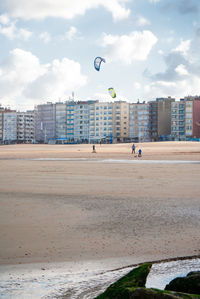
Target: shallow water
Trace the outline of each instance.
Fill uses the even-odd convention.
[[[65,298],[76,299],[92,299],[107,288],[112,283],[127,273],[133,268],[129,267],[119,270],[110,271],[106,261],[105,263],[99,262],[70,263],[50,264],[37,264],[0,266],[0,299],[25,299],[29,298],[33,299],[62,298],[64,294],[66,294]],[[148,277],[146,286],[163,289],[169,281],[178,276],[184,276],[189,272],[195,270],[200,270],[200,258],[196,259],[192,259],[154,264]]]
[[[190,160],[145,160],[138,158],[132,160],[124,159],[110,159],[82,158],[0,158],[0,160],[13,160],[32,161],[56,161],[75,162],[79,162],[98,163],[110,163],[129,164],[176,164],[200,164],[200,161]]]

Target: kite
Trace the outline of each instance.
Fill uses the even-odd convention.
[[[94,66],[97,71],[100,71],[100,69],[102,61],[105,63],[106,62],[104,58],[100,57],[96,57],[94,61]]]
[[[116,94],[113,88],[108,88],[108,91],[111,97],[114,98],[116,97]]]

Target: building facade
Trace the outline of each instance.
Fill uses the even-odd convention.
[[[166,140],[170,140],[171,136],[171,103],[176,101],[175,100],[174,98],[169,97],[167,98],[157,98],[156,101],[151,101],[150,104],[150,132],[151,140],[153,141]]]
[[[89,141],[89,102],[77,102],[75,106],[74,107],[74,140],[75,142],[88,143]]]
[[[35,115],[35,140],[40,143],[46,143],[55,142],[56,138],[56,121],[55,104],[54,104],[50,102],[45,103],[47,104],[38,105],[36,106],[34,111]]]
[[[4,112],[3,117],[3,143],[8,143],[8,144],[12,143],[16,143],[17,141],[17,112]]]
[[[34,143],[35,141],[35,128],[34,115],[34,111],[27,111],[25,112],[17,112],[17,142],[20,143]]]
[[[186,137],[185,136],[185,101],[186,100],[182,99],[178,102],[172,102],[171,107],[171,130],[172,140],[177,140],[184,141]]]
[[[128,142],[130,141],[129,132],[129,103],[121,101],[119,101],[113,103],[113,141],[114,143],[121,142]]]
[[[89,142],[101,142],[112,143],[113,141],[113,105],[112,103],[104,102],[97,102],[97,101],[93,103],[90,103],[89,108]]]
[[[55,115],[56,113],[55,120],[55,127],[56,143],[65,143],[67,139],[67,104],[65,103],[56,103],[55,106]]]
[[[129,107],[129,133],[130,141],[137,142],[149,142],[150,140],[150,106],[149,104],[145,102],[141,103],[137,102],[139,103],[131,103]]]
[[[66,119],[67,125],[67,142],[72,143],[74,142],[74,111],[75,103],[74,101],[70,101],[66,103],[67,109],[66,107],[67,111],[67,121]]]

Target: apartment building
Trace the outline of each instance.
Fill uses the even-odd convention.
[[[137,142],[146,142],[150,141],[150,106],[149,104],[144,102],[142,103],[137,102],[139,103],[131,103],[129,107],[129,133],[130,141]]]
[[[4,143],[3,142],[3,113],[4,109],[0,104],[0,144]]]
[[[113,142],[126,142],[130,141],[129,134],[129,103],[121,101],[118,101],[113,103]]]
[[[108,143],[112,143],[113,141],[113,103],[103,102],[99,102],[95,101],[94,103],[90,103],[89,108],[89,142],[100,142],[100,141]]]
[[[74,109],[75,105],[76,105],[74,101],[68,101],[70,102],[66,102],[67,116],[66,122],[67,124],[67,133],[66,131],[67,141],[70,142],[74,142]]]
[[[200,98],[195,98],[195,100],[193,102],[193,137],[196,138],[200,138]]]
[[[75,142],[86,142],[86,144],[89,140],[89,106],[90,102],[77,102],[75,106],[74,107],[74,138]]]
[[[2,144],[4,139],[3,136],[4,130],[3,132],[4,124],[4,113],[11,112],[15,112],[15,111],[8,108],[5,108],[0,105],[0,144]]]
[[[185,99],[185,131],[186,139],[195,138],[200,138],[200,97],[189,97],[191,96],[183,98]]]
[[[183,99],[179,100],[181,101],[172,102],[171,105],[171,131],[172,139],[175,140],[179,140],[184,141],[185,139],[185,100]]]
[[[169,140],[171,135],[171,103],[175,101],[175,99],[170,97],[166,98],[157,98],[156,101],[151,101],[149,102],[150,106],[150,126],[151,130],[150,131],[151,140],[153,141],[160,140]]]
[[[3,115],[3,142],[6,143],[16,143],[17,141],[17,112],[4,112]]]
[[[55,104],[51,103],[52,102],[48,102],[45,104],[37,105],[34,110],[35,116],[35,140],[38,142],[42,143],[46,143],[55,142],[56,138],[56,121]]]
[[[65,103],[56,103],[55,106],[55,111],[56,117],[55,115],[56,121],[55,119],[56,141],[58,143],[65,143],[67,139],[67,104]]]
[[[27,111],[25,112],[17,112],[17,142],[20,143],[33,143],[35,140],[35,128],[34,115],[34,111]]]

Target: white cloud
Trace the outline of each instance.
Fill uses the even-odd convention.
[[[46,32],[42,32],[39,36],[40,39],[44,41],[44,43],[46,43],[50,42],[51,38],[51,37],[50,33]]]
[[[135,82],[134,84],[134,88],[137,90],[141,89],[141,84],[139,82]]]
[[[15,39],[19,39],[28,40],[31,36],[32,34],[33,33],[28,30],[23,28],[17,28],[16,23],[16,21],[10,21],[10,19],[6,16],[8,15],[1,15],[0,18],[0,34],[1,34],[12,40]]]
[[[185,76],[183,75],[188,75],[189,74],[187,70],[185,65],[182,64],[178,65],[175,69],[175,70],[178,74],[182,76],[182,75]]]
[[[141,27],[143,26],[147,26],[151,25],[151,22],[145,18],[141,16],[139,18],[138,16],[137,25]]]
[[[76,36],[77,32],[78,32],[76,27],[72,26],[71,26],[67,32],[66,31],[65,38],[68,38],[66,39],[71,40]]]
[[[177,100],[186,96],[190,94],[194,95],[199,94],[200,79],[198,76],[192,75],[183,80],[174,82],[159,81],[153,82],[150,84],[145,86],[144,90],[147,98],[150,99],[157,97],[164,97],[171,96],[176,98]]]
[[[125,7],[126,0],[75,0],[71,1],[63,0],[56,1],[50,0],[36,0],[32,1],[22,0],[4,0],[3,6],[7,13],[13,17],[17,18],[30,19],[43,19],[47,17],[59,17],[67,19],[71,19],[78,15],[84,15],[87,10],[91,9],[95,9],[101,6],[110,11],[114,19],[117,20],[124,19],[128,17],[131,11]]]
[[[180,44],[173,50],[176,52],[180,52],[180,53],[184,55],[182,56],[187,56],[190,49],[191,44],[191,40],[187,40],[183,41],[183,39]]]
[[[37,57],[30,52],[19,49],[12,50],[9,56],[0,65],[0,72],[2,75],[0,78],[0,95],[1,103],[3,103],[2,99],[9,99],[9,103],[14,106],[27,105],[34,102],[36,104],[45,98],[54,98],[54,100],[58,100],[60,98],[66,97],[67,92],[71,92],[73,90],[85,85],[87,81],[87,77],[82,74],[80,64],[72,60],[65,58],[61,60],[54,60],[48,64],[42,65]]]
[[[160,2],[160,0],[149,0],[150,3],[156,3]]]
[[[6,15],[8,14],[2,14],[4,15],[0,15],[0,23],[4,25],[7,25],[10,21],[8,16]]]
[[[131,64],[134,60],[141,61],[146,60],[152,48],[156,43],[157,41],[157,37],[150,31],[144,31],[140,32],[138,31],[134,31],[127,35],[122,35],[120,36],[108,34],[104,34],[102,43],[101,45],[106,48],[107,56],[110,61],[115,60],[120,60],[127,64]]]
[[[163,55],[164,54],[163,50],[159,49],[161,50],[158,50],[158,54]]]

